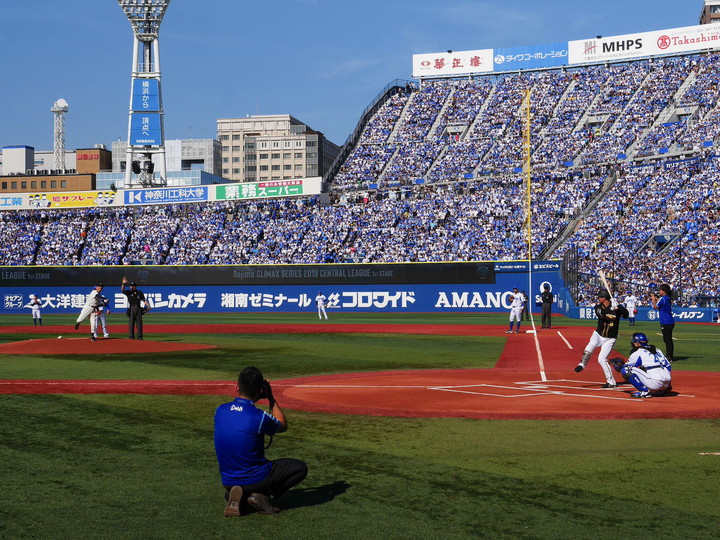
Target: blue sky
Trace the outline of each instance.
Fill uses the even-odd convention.
[[[356,124],[360,114],[384,86],[395,79],[411,79],[412,54],[533,45],[694,25],[698,22],[703,0],[609,0],[586,2],[575,0],[447,0],[439,1],[415,0],[267,0],[259,3],[240,0],[171,0],[160,33],[166,139],[215,137],[216,119],[257,114],[290,114],[323,133],[336,144],[342,144]],[[53,150],[53,116],[49,109],[58,98],[66,98],[71,108],[66,117],[66,149],[87,148],[127,137],[127,111],[129,99],[132,46],[132,29],[116,0],[4,0],[0,5],[2,59],[0,93],[4,106],[0,122],[0,146],[28,145],[40,150]]]

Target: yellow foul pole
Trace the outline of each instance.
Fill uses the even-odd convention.
[[[532,261],[532,245],[531,222],[531,151],[531,92],[529,88],[525,93],[525,97],[523,101],[524,120],[523,135],[524,165],[523,170],[524,170],[526,194],[526,210],[525,215],[526,223],[526,230],[528,249],[528,261]]]

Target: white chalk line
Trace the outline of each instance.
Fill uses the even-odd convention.
[[[543,381],[547,380],[545,369],[544,362],[538,338],[537,329],[535,325],[534,318],[531,312],[530,316],[531,322],[533,329],[533,334],[535,345],[537,357],[539,368],[540,376]]]
[[[416,389],[461,393],[484,396],[510,398],[525,397],[533,397],[545,395],[556,395],[572,397],[587,397],[596,399],[619,400],[638,402],[643,400],[627,396],[624,392],[622,396],[617,395],[623,389],[588,388],[585,383],[561,379],[550,381],[520,381],[513,383],[520,386],[514,386],[487,384],[482,383],[478,384],[432,386],[420,385],[359,385],[337,384],[321,384],[277,385],[282,387],[299,388],[367,389]],[[479,391],[474,389],[490,390],[490,389],[523,391],[524,392],[510,395],[484,391]],[[694,395],[682,394],[676,397],[696,398]]]
[[[573,348],[571,344],[569,342],[562,334],[560,331],[557,331],[557,333],[565,343],[570,350],[573,350]]]

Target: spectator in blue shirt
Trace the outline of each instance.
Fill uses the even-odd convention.
[[[238,396],[234,401],[220,405],[216,411],[214,419],[214,442],[222,483],[226,490],[227,505],[224,513],[225,517],[239,516],[244,505],[248,505],[262,514],[275,514],[280,511],[269,497],[278,497],[304,480],[308,472],[307,466],[303,461],[287,458],[270,461],[265,457],[265,435],[270,436],[287,431],[288,425],[284,412],[274,398],[271,386],[257,367],[246,367],[239,375],[237,388]],[[268,399],[270,406],[269,413],[258,409],[254,403],[260,399]]]

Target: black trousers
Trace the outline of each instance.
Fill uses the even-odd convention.
[[[542,303],[542,328],[551,328],[551,310],[552,304],[548,303]]]
[[[666,357],[671,358],[674,356],[674,345],[672,335],[674,328],[675,324],[673,322],[672,324],[662,325],[661,323],[661,330],[665,347],[665,353]]]
[[[128,327],[129,337],[132,338],[143,339],[143,333],[142,310],[139,306],[131,306],[129,309],[129,318]],[[137,327],[137,332],[135,332],[135,327]]]
[[[308,473],[308,468],[304,461],[291,458],[282,458],[272,462],[272,468],[270,473],[267,478],[257,483],[248,485],[242,485],[243,491],[243,501],[253,493],[261,493],[270,496],[279,497],[290,489],[304,480]],[[232,485],[224,485],[226,492],[225,496],[227,500]]]

